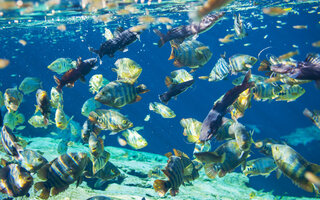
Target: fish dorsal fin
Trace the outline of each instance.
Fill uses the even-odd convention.
[[[172,79],[168,76],[166,76],[165,79],[165,84],[169,89],[170,85],[172,85]]]
[[[190,159],[186,154],[179,150],[173,149],[173,151],[175,155],[175,156],[180,157],[184,157]]]
[[[305,61],[306,62],[314,64],[320,65],[320,55],[318,54],[313,53],[309,53],[306,58]]]
[[[164,155],[168,158],[170,158],[173,154],[171,152],[169,152]]]
[[[124,28],[122,27],[117,27],[116,31],[115,29],[113,36],[114,34],[114,37],[118,37],[124,30]]]

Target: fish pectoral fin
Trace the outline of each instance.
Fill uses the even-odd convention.
[[[137,95],[135,101],[132,103],[137,102],[138,102],[143,98],[139,95]]]
[[[86,83],[85,77],[83,75],[82,77],[81,75],[80,80],[82,83]]]

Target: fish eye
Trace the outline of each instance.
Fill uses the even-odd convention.
[[[44,160],[41,158],[36,159],[40,162],[42,162]]]
[[[124,124],[128,122],[125,120],[122,121],[123,125]]]

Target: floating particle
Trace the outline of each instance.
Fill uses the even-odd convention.
[[[312,10],[307,12],[310,14],[317,12],[314,10]]]
[[[18,74],[12,74],[9,76],[14,77],[18,76],[16,75]]]
[[[5,59],[0,59],[0,69],[6,68],[9,64],[10,63],[9,60]]]
[[[277,23],[281,24],[283,22],[279,20],[275,22],[277,22]]]
[[[295,29],[306,29],[309,27],[306,25],[296,25],[292,27]]]
[[[252,43],[247,43],[242,46],[250,46],[251,44]]]
[[[20,41],[19,39],[19,43],[24,46],[28,43],[26,41],[21,39]]]
[[[283,27],[279,26],[276,26],[276,28],[281,29]]]
[[[149,121],[150,119],[150,115],[146,115],[145,119],[143,120],[145,121]]]
[[[320,39],[319,41],[313,42],[312,45],[314,47],[320,47]]]
[[[264,38],[265,40],[268,36],[268,34],[264,36]]]
[[[158,46],[158,45],[159,44],[154,42],[153,45]]]
[[[60,25],[56,28],[59,30],[63,32],[64,31],[66,31],[66,27],[63,23],[62,25]]]
[[[252,30],[256,30],[260,28],[257,27],[253,27]]]
[[[173,22],[174,21],[169,18],[165,17],[159,17],[158,19],[157,17],[157,21],[160,23],[167,24],[168,23],[172,24]]]

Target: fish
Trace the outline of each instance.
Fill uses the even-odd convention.
[[[91,132],[96,133],[94,134],[99,135],[101,131],[101,129],[99,128],[93,123],[89,120],[87,119],[84,123],[81,130],[81,138],[84,143],[88,143]]]
[[[183,135],[186,136],[187,136],[187,140],[190,142],[195,143],[199,141],[200,132],[202,124],[202,123],[195,119],[191,118],[182,118],[180,121],[180,125],[184,128]]]
[[[113,179],[120,175],[121,173],[120,171],[112,162],[108,161],[101,170],[98,171],[94,174],[90,173],[92,172],[92,166],[93,168],[92,162],[89,161],[86,167],[86,171],[84,174],[86,178],[97,178],[98,180],[95,184],[95,188],[96,188],[102,185],[108,180]]]
[[[296,29],[306,29],[309,27],[306,25],[294,25],[293,28]]]
[[[254,86],[254,82],[249,82],[251,75],[251,70],[249,70],[246,74],[246,75],[241,85],[237,86],[236,86],[228,91],[219,99],[214,103],[213,107],[209,112],[202,124],[201,130],[200,137],[199,136],[200,141],[207,141],[209,140],[217,134],[217,130],[220,128],[223,123],[223,117],[228,111],[229,106],[231,106],[237,99],[242,92]]]
[[[247,161],[246,164],[246,168],[242,171],[244,175],[248,176],[256,176],[261,175],[267,177],[271,174],[270,173],[277,169],[277,166],[275,162],[272,158],[268,157],[263,157],[256,159]]]
[[[244,153],[250,151],[251,146],[253,142],[252,135],[246,130],[245,126],[240,123],[236,121],[236,122],[232,124],[229,128],[229,133],[230,135],[234,135],[236,141],[239,149],[240,150]],[[242,157],[243,153],[239,156]]]
[[[88,119],[93,123],[99,128],[102,130],[108,130],[112,131],[111,135],[116,133],[132,127],[133,127],[133,124],[127,117],[116,111],[111,109],[108,110],[104,109],[95,109],[97,110],[91,112],[89,115]]]
[[[311,111],[309,109],[305,108],[303,112],[303,114],[311,120],[314,124],[315,125],[320,129],[320,111],[317,110]]]
[[[209,152],[211,149],[211,145],[210,141],[202,142],[197,141],[195,144],[194,151],[193,150],[193,155],[195,158],[195,153],[204,152]],[[200,162],[199,159],[198,161]],[[202,163],[201,164],[202,166]]]
[[[180,44],[187,38],[194,35],[198,35],[209,30],[224,16],[225,12],[218,12],[216,13],[210,14],[206,16],[199,22],[192,22],[191,24],[187,25],[182,25],[178,27],[173,28],[170,30],[165,34],[162,33],[157,29],[152,30],[161,38],[158,42],[158,47],[162,47],[165,43],[170,41],[173,40],[179,44]]]
[[[264,138],[266,139],[256,141],[254,144],[256,148],[258,148],[260,153],[264,155],[272,157],[272,150],[271,148],[273,144],[283,144],[283,142],[275,140],[271,138]]]
[[[18,111],[14,112],[8,112],[4,115],[3,119],[3,123],[4,125],[12,130],[13,130],[18,126],[24,123],[25,122],[25,118],[23,114],[18,112]]]
[[[92,197],[91,197],[85,200],[113,200],[109,197],[103,196],[94,196]]]
[[[33,150],[29,149],[24,149],[22,150],[18,150],[18,154],[20,155],[16,159],[22,167],[31,172],[36,172],[43,166],[48,163],[47,159],[44,157],[39,153]]]
[[[76,137],[81,136],[81,127],[79,123],[71,119],[69,123],[69,127],[71,134],[71,135]]]
[[[93,111],[101,107],[101,103],[97,101],[92,97],[85,101],[81,109],[81,114],[86,117],[88,117],[91,111]]]
[[[233,39],[229,39],[235,36],[233,35],[235,34],[228,34],[223,38],[219,38],[219,40],[218,38],[219,42],[223,43],[227,43],[235,41]]]
[[[220,155],[215,152],[196,152],[198,153],[194,153],[194,155],[197,159],[198,160],[203,163],[207,164],[214,163],[222,163],[226,160],[225,159],[226,154],[225,153],[221,155]]]
[[[150,119],[150,115],[146,115],[146,118],[145,116],[144,121],[149,121]]]
[[[230,71],[228,63],[226,62],[224,58],[219,58],[217,62],[210,72],[209,76],[202,76],[198,78],[201,79],[208,79],[209,82],[214,81],[218,81],[226,79]]]
[[[277,73],[284,74],[292,78],[300,80],[315,80],[317,88],[320,88],[320,55],[318,54],[317,54],[312,53],[308,54],[305,60],[306,61],[302,61],[293,63],[282,63],[270,66],[270,70]]]
[[[243,152],[239,147],[235,139],[226,142],[219,146],[214,152],[216,154],[220,156],[224,155],[225,153],[225,157],[224,162],[218,163],[213,163],[215,162],[209,163],[204,165],[205,172],[208,177],[212,179],[213,179],[217,176],[220,177],[224,177],[226,174],[231,172],[240,165],[245,165],[246,159],[250,151]]]
[[[27,77],[20,83],[19,88],[19,90],[24,94],[26,95],[31,93],[41,88],[42,88],[42,83],[40,79],[35,77]]]
[[[279,101],[285,101],[290,102],[294,101],[305,93],[305,89],[298,85],[289,86],[287,85],[281,85],[282,89],[277,95],[276,99],[274,100]]]
[[[102,74],[96,74],[92,76],[89,81],[89,88],[90,86],[89,91],[93,94],[98,93],[101,88],[105,86],[105,85],[109,83],[109,81],[108,80],[104,78]]]
[[[206,46],[202,43],[196,40],[187,40],[180,44],[176,44],[176,40],[170,42],[172,48],[171,49],[171,54],[168,60],[175,59],[173,64],[177,67],[180,67],[187,66],[193,69],[193,71],[201,67],[207,63],[211,58],[212,57],[212,53],[209,48],[210,47]]]
[[[45,119],[43,115],[33,115],[28,121],[29,124],[36,128],[46,128],[50,125],[54,123],[50,120],[49,120],[47,124],[45,124]]]
[[[320,39],[319,41],[313,42],[312,45],[314,47],[320,47]]]
[[[244,114],[245,110],[251,107],[251,100],[253,95],[250,89],[248,89],[246,90],[240,94],[238,98],[235,103],[232,104],[232,109],[230,112],[232,119],[236,121],[238,119],[244,116]]]
[[[90,160],[92,161],[93,167],[92,165],[93,175],[95,174],[105,166],[108,161],[110,157],[110,153],[104,150],[104,146],[102,138],[98,137],[97,136],[93,131],[90,135],[89,140],[89,144]]]
[[[148,144],[145,138],[144,138],[135,130],[126,129],[122,134],[122,136],[126,138],[126,141],[128,145],[135,149],[140,149],[146,147]]]
[[[290,86],[303,84],[311,82],[311,80],[300,80],[292,78],[291,78],[288,76],[284,74],[272,73],[270,77],[270,78],[264,80],[265,83],[271,83],[279,81],[287,85],[291,85]]]
[[[28,193],[33,184],[33,178],[30,173],[25,169],[17,164],[10,164],[0,169],[0,189],[1,193],[7,194],[8,196],[13,197],[25,196],[27,197],[31,196]]]
[[[38,89],[36,93],[36,100],[37,102],[36,109],[35,113],[39,110],[44,117],[44,123],[47,124],[48,124],[50,113],[51,115],[51,104],[48,96],[46,91],[42,90],[43,89]]]
[[[204,5],[197,8],[196,10],[189,13],[189,17],[195,21],[196,22],[200,20],[201,18],[204,19],[211,11],[220,9],[222,7],[232,2],[234,0],[208,0],[208,1],[204,3]]]
[[[39,197],[42,199],[48,199],[50,195],[55,196],[60,193],[66,190],[69,186],[71,184],[77,181],[77,187],[81,183],[81,179],[84,170],[88,162],[88,157],[86,153],[80,153],[70,153],[62,155],[56,158],[49,163],[43,166],[38,172],[38,177],[43,181],[35,183],[34,186],[35,191],[41,191]]]
[[[136,82],[140,75],[142,71],[142,69],[140,65],[131,59],[127,58],[121,58],[116,61],[114,65],[116,66],[116,68],[112,68],[112,71],[117,73],[117,80],[126,83],[133,84]]]
[[[101,44],[100,48],[99,49],[95,49],[91,47],[88,48],[90,52],[92,52],[98,55],[100,59],[101,60],[104,55],[106,55],[112,58],[117,51],[123,51],[127,50],[127,46],[136,41],[139,37],[139,35],[146,29],[136,30],[130,28],[126,30],[125,31],[122,27],[118,27],[114,33],[114,37]]]
[[[58,143],[57,151],[60,155],[65,154],[67,153],[68,147],[68,142],[70,141],[63,139]]]
[[[199,174],[194,165],[187,155],[179,151],[174,149],[174,154],[173,156],[170,152],[165,155],[168,157],[168,161],[166,166],[162,171],[166,176],[169,180],[162,180],[158,179],[154,181],[153,186],[155,190],[158,194],[160,197],[164,197],[168,190],[170,189],[170,195],[172,196],[176,196],[176,195],[179,191],[179,187],[186,182],[197,179],[199,176]]]
[[[24,149],[16,142],[18,141],[16,137],[12,132],[12,130],[11,130],[5,126],[2,126],[1,133],[1,142],[5,152],[6,152],[7,155],[14,157],[19,157],[19,151],[21,151]]]
[[[254,57],[249,55],[243,54],[235,54],[229,58],[229,63],[230,71],[232,74],[236,74],[239,72],[245,72],[249,70],[257,61],[257,58]]]
[[[76,62],[69,58],[58,58],[50,64],[47,68],[50,70],[59,74],[62,74],[70,70],[71,69],[76,68]]]
[[[287,60],[294,56],[299,54],[299,51],[297,50],[295,51],[291,51],[278,57],[278,59],[281,63],[282,60]]]
[[[61,106],[60,103],[57,109],[56,108],[55,117],[55,123],[56,127],[62,130],[66,129],[69,123],[73,118],[73,116],[68,119],[67,118],[67,117],[64,111],[63,110],[62,104]]]
[[[16,88],[7,88],[4,94],[4,102],[6,107],[9,112],[13,112],[17,111],[23,99],[23,94]]]
[[[161,115],[164,118],[174,118],[176,115],[173,110],[172,110],[168,107],[160,103],[156,102],[150,102],[149,105],[149,110],[150,110],[156,113]]]
[[[269,83],[260,82],[255,85],[256,86],[252,88],[253,98],[257,101],[263,101],[276,99],[278,96],[278,95],[282,89],[282,87],[278,85],[274,85]]]
[[[283,174],[293,181],[294,184],[308,192],[314,192],[318,193],[319,187],[319,178],[315,174],[320,173],[320,166],[316,164],[309,162],[293,149],[290,146],[282,144],[275,144],[271,146],[272,150],[272,155],[274,160],[276,164]]]
[[[151,169],[148,171],[148,177],[151,178],[165,178],[165,176],[162,172],[161,170],[165,167],[162,165],[157,165],[155,166]]]
[[[230,135],[229,128],[234,122],[234,121],[225,117],[223,117],[222,121],[224,122],[219,128],[217,131],[217,133],[215,137],[215,140],[220,141],[232,139],[235,139],[235,136],[231,134]]]
[[[7,59],[0,59],[0,69],[4,69],[5,68],[9,65],[10,61]]]
[[[291,9],[286,9],[279,7],[267,7],[269,8],[264,8],[262,9],[263,13],[268,15],[271,16],[278,16],[286,14],[288,10],[289,10]]]
[[[243,20],[241,18],[240,12],[238,15],[234,14],[234,28],[236,35],[238,39],[242,39],[247,36],[248,36],[248,35],[243,24]]]
[[[193,76],[184,69],[178,69],[180,70],[175,70],[170,73],[170,75],[165,77],[165,85],[168,87],[173,84],[177,84],[186,82],[192,80],[193,80]]]
[[[83,60],[79,57],[77,60],[76,68],[73,68],[69,70],[59,79],[55,76],[54,75],[54,79],[57,85],[56,89],[59,91],[62,91],[62,89],[65,85],[66,86],[71,88],[74,87],[74,83],[79,79],[83,82],[85,82],[85,76],[93,69],[97,69],[97,67],[95,65],[97,61],[97,59],[95,58],[93,58],[82,61]]]
[[[55,108],[59,108],[58,107],[60,103],[62,106],[63,102],[63,93],[62,91],[58,91],[55,87],[52,87],[50,93],[50,99],[51,107]]]
[[[140,101],[142,97],[138,95],[141,94],[145,93],[149,91],[144,84],[140,84],[139,86],[135,87],[133,84],[116,81],[112,81],[102,88],[94,98],[97,101],[105,105],[107,105],[114,108],[120,108],[128,104],[129,104]]]
[[[169,86],[168,91],[160,95],[159,96],[160,101],[165,104],[168,104],[168,102],[173,96],[176,99],[178,95],[182,93],[187,90],[187,89],[193,85],[194,81],[194,78],[193,80],[189,80],[189,81],[177,84],[173,84]]]

